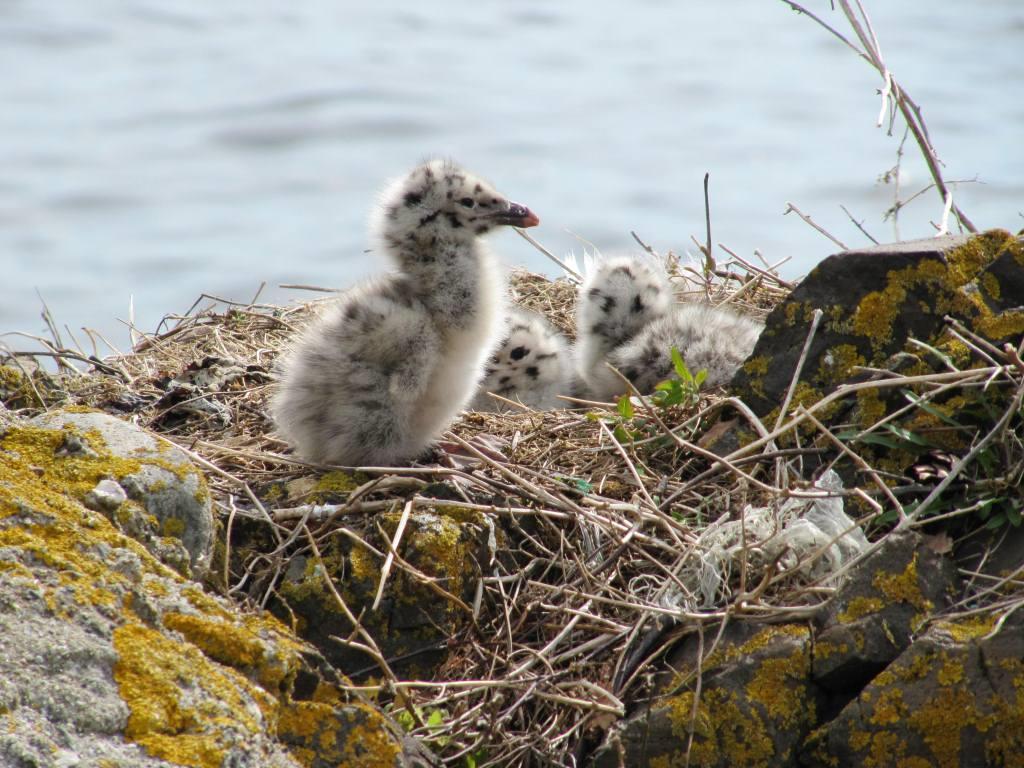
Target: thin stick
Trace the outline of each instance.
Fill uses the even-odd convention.
[[[702,249],[705,256],[705,278],[709,277],[717,271],[717,266],[712,251],[711,223],[709,197],[709,179],[710,173],[706,171],[703,182],[706,229],[706,238],[705,245]]]
[[[834,243],[845,251],[850,249],[841,241],[811,219],[811,217],[805,214],[797,208],[792,203],[787,201],[786,205],[787,207],[783,215],[787,215],[792,212],[797,214],[802,220]]]
[[[559,266],[568,275],[578,283],[582,283],[583,279],[581,275],[555,256],[523,229],[517,227],[513,227],[514,231],[526,240],[539,251]]]
[[[820,308],[816,308],[813,313],[811,324],[789,386],[775,423],[774,430],[778,430],[785,416],[794,395],[801,374],[807,359],[812,342],[824,312]]]
[[[391,568],[394,561],[395,553],[411,513],[415,500],[413,499],[408,501],[405,505],[393,538],[390,545],[390,549],[381,570],[379,585],[373,602],[370,610],[375,611],[378,609]]]
[[[880,242],[872,236],[863,226],[863,221],[858,222],[847,208],[841,204],[840,207],[856,227],[873,243],[877,245]]]

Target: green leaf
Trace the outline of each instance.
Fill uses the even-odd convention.
[[[412,731],[416,724],[412,715],[407,709],[403,709],[393,714],[396,721],[405,731]]]
[[[934,447],[929,441],[922,437],[911,431],[893,424],[887,423],[884,428],[901,439],[912,444],[924,447]]]
[[[1013,527],[1020,527],[1022,520],[1021,511],[1015,507],[1011,507],[1006,510],[1006,517]]]
[[[694,379],[679,351],[676,347],[671,347],[671,357],[676,372],[682,381],[691,385]]]
[[[992,516],[988,521],[985,526],[987,529],[994,530],[1000,528],[1006,523],[1007,519],[1005,514],[1000,513]]]
[[[434,709],[429,714],[425,722],[426,725],[431,728],[436,729],[442,726],[444,722],[444,715],[441,709]]]
[[[846,440],[852,440],[856,437],[856,442],[867,444],[878,445],[895,450],[902,447],[899,441],[873,432],[857,435],[855,430],[851,434],[847,433]]]
[[[619,425],[614,428],[613,434],[620,443],[628,443],[633,441],[635,435],[621,425]]]
[[[583,478],[569,476],[557,474],[554,477],[559,481],[585,494],[591,493],[593,487],[591,482]]]
[[[620,415],[625,419],[632,419],[634,415],[634,409],[630,397],[627,393],[619,399],[617,403],[617,408]]]
[[[696,374],[694,378],[696,387],[699,388],[707,378],[707,369],[702,369]]]

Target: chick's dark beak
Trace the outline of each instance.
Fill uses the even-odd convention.
[[[508,209],[495,215],[495,221],[500,224],[509,225],[526,228],[535,226],[539,224],[539,218],[525,206],[515,203],[509,203]]]

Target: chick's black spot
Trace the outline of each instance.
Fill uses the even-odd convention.
[[[427,224],[432,223],[440,214],[439,210],[432,213],[422,217],[419,222],[419,226],[423,226]]]
[[[529,354],[529,350],[524,346],[519,346],[510,351],[510,358],[513,360],[519,360]]]
[[[530,366],[526,368],[526,374],[531,377],[529,378],[536,379],[539,377],[539,369],[535,366]]]
[[[631,306],[631,313],[640,313],[645,309],[645,305],[639,296],[635,296]]]
[[[601,308],[604,313],[609,313],[616,306],[617,302],[615,298],[611,296],[604,296],[603,303]]]
[[[450,226],[454,229],[462,228],[463,224],[454,213],[447,213],[446,217],[448,220]]]
[[[403,197],[404,202],[407,207],[412,207],[418,205],[422,202],[422,196],[415,192],[409,192]]]

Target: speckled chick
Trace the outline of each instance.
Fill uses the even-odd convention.
[[[678,350],[691,373],[706,370],[705,387],[713,388],[727,385],[738,369],[751,353],[763,328],[757,321],[725,309],[697,302],[675,304],[666,315],[650,323],[631,339],[610,352],[608,361],[625,375],[641,393],[651,393],[657,383],[675,375],[670,351],[674,347]],[[605,397],[624,390],[620,380],[616,389],[604,392]]]
[[[752,350],[763,327],[759,322],[726,309],[696,302],[675,302],[667,275],[653,262],[645,258],[616,257],[601,263],[581,288],[577,312],[578,334],[578,369],[591,398],[609,400],[625,391],[623,383],[604,363],[612,364],[642,392],[651,392],[656,384],[675,374],[670,354],[671,347],[678,349],[691,372],[706,371],[705,387],[726,385]]]
[[[300,457],[314,462],[347,465],[393,465],[411,460],[423,453],[473,397],[487,359],[501,336],[505,294],[500,267],[481,238],[500,225],[535,226],[539,220],[528,208],[508,200],[485,181],[447,161],[435,160],[420,165],[385,189],[370,225],[382,252],[394,262],[397,272],[354,286],[299,335],[280,365],[280,383],[270,409],[278,430]]]
[[[492,393],[538,410],[547,410],[564,407],[568,404],[557,395],[571,395],[574,389],[574,367],[571,348],[567,339],[539,314],[517,307],[511,307],[506,320],[504,338],[487,363],[485,377],[471,406],[472,410],[485,411],[505,410],[511,407],[487,394]]]
[[[671,287],[666,273],[651,259],[620,256],[599,261],[589,272],[580,288],[576,312],[577,331],[576,354],[577,370],[587,396],[605,399],[623,390],[622,381],[605,365],[614,351],[636,337],[645,326],[667,315],[673,303]]]

